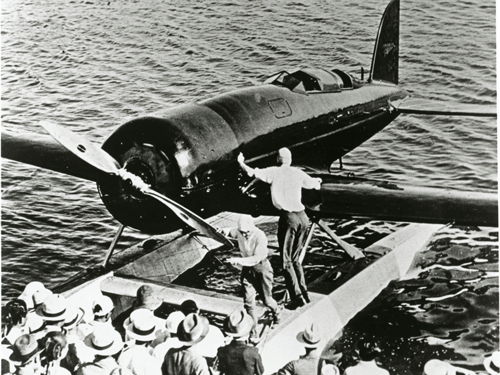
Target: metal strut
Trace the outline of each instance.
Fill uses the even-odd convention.
[[[120,223],[120,225],[117,232],[114,237],[112,243],[111,243],[105,258],[103,262],[101,267],[103,268],[107,268],[110,259],[113,253],[117,243],[122,234],[124,229],[124,225]]]

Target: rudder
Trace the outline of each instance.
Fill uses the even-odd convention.
[[[392,0],[387,7],[382,18],[379,28],[374,50],[369,81],[383,81],[398,84],[399,56],[399,34],[400,12],[400,0]]]

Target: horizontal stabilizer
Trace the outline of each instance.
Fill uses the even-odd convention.
[[[434,223],[496,227],[498,226],[498,198],[496,192],[475,192],[454,190],[442,188],[404,185],[385,181],[377,181],[355,178],[345,178],[326,175],[321,175],[323,182],[320,191],[310,190],[303,190],[304,203],[313,215],[320,217],[346,218],[427,223]]]
[[[496,105],[486,105],[470,104],[456,103],[408,97],[401,100],[395,101],[391,103],[392,107],[397,111],[401,113],[431,115],[464,116],[489,117],[497,117],[497,110]]]

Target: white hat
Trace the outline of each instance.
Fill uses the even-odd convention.
[[[92,310],[95,316],[102,316],[106,315],[111,312],[114,308],[114,305],[112,301],[109,297],[103,295],[99,295],[94,301]]]
[[[167,317],[165,325],[167,331],[171,333],[177,333],[178,327],[180,323],[184,320],[185,316],[181,311],[174,311]]]
[[[40,282],[36,281],[34,281],[27,284],[24,290],[18,298],[23,300],[26,302],[28,310],[29,309],[34,309],[32,297],[33,299],[33,294],[39,290],[44,289],[45,289],[44,285]]]
[[[497,352],[493,352],[493,354],[485,359],[483,363],[486,370],[489,374],[496,375],[500,374],[500,351],[495,351]]]
[[[43,318],[44,320],[49,321],[58,321],[65,320],[67,315],[67,304],[65,299],[63,295],[57,294],[53,294],[44,300],[43,304],[36,308],[36,314]]]
[[[95,328],[94,332],[85,337],[84,341],[85,345],[92,349],[95,355],[108,356],[114,355],[118,353],[123,347],[123,342],[120,334],[116,331],[110,326],[100,326]]]
[[[438,359],[431,359],[425,364],[424,369],[424,375],[455,375],[456,373],[454,367],[447,363]]]
[[[37,307],[45,301],[45,299],[54,294],[54,293],[48,289],[44,288],[38,290],[32,295],[32,303],[35,308]]]
[[[82,320],[85,314],[84,310],[82,308],[74,306],[69,306],[67,316],[64,323],[63,328],[69,331],[71,329],[72,329],[78,325]]]
[[[160,327],[157,327],[157,321],[152,311],[148,309],[142,308],[143,309],[138,309],[132,312],[128,321],[129,322],[126,327],[127,335],[131,338],[140,341],[153,341],[156,337],[155,331]]]
[[[298,341],[302,343],[304,347],[309,348],[316,348],[320,345],[321,339],[322,338],[318,328],[316,324],[313,322],[310,326],[306,327],[306,329],[298,334],[296,338],[297,338]]]
[[[340,375],[340,373],[338,367],[332,364],[325,364],[321,369],[321,375]]]

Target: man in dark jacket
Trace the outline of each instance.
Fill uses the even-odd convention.
[[[224,328],[227,335],[233,337],[233,340],[227,345],[218,349],[219,369],[221,375],[258,375],[263,374],[264,370],[261,357],[256,347],[247,344],[247,340],[254,323],[252,318],[242,309],[233,312],[224,322]]]

